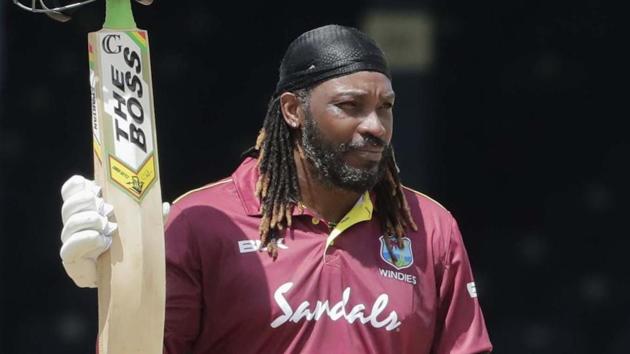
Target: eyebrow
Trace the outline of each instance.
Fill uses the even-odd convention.
[[[335,98],[343,96],[351,96],[355,97],[364,96],[368,94],[368,92],[364,90],[356,89],[349,89],[341,91],[335,94],[334,95]],[[393,100],[395,97],[395,93],[392,91],[390,91],[381,96],[384,98]]]

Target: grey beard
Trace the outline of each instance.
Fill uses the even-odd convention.
[[[383,156],[380,162],[369,168],[359,168],[348,165],[343,158],[344,153],[354,148],[348,144],[340,144],[336,146],[328,142],[323,135],[308,112],[302,134],[302,144],[306,157],[312,162],[316,176],[325,185],[355,192],[362,193],[373,188],[381,179],[385,172],[386,162],[391,153],[391,146],[388,144],[384,150]]]

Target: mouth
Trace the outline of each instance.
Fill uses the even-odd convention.
[[[355,149],[353,150],[357,155],[366,160],[375,161],[380,161],[383,155],[384,148],[379,148],[373,147],[371,148],[367,148]]]

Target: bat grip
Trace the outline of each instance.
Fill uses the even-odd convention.
[[[133,29],[137,27],[133,17],[130,0],[106,0],[106,15],[103,27],[109,29]]]

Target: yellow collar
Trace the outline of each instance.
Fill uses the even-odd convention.
[[[360,222],[370,220],[372,219],[373,205],[370,198],[369,192],[365,192],[359,199],[352,208],[337,224],[327,237],[324,253],[325,253],[328,247],[333,244],[335,239],[344,231],[350,227]]]

